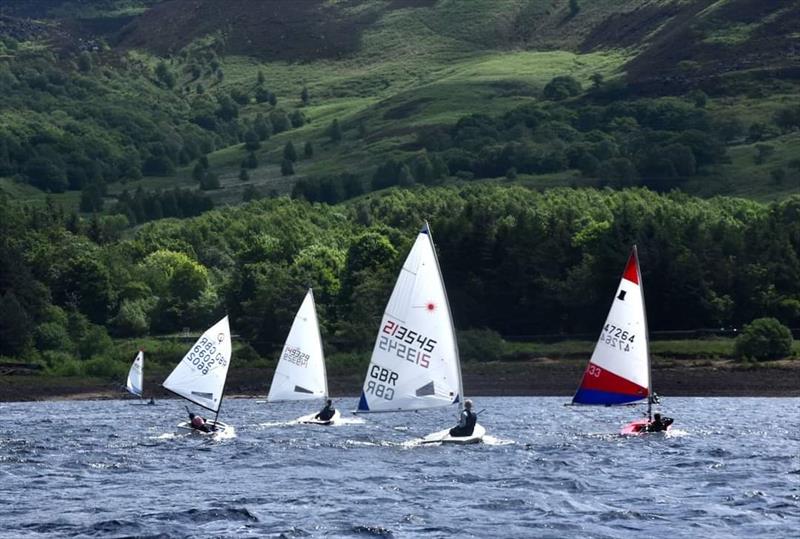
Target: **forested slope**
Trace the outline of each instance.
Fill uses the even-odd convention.
[[[694,199],[682,194],[659,195],[646,190],[611,191],[555,189],[541,193],[521,187],[468,186],[432,188],[394,189],[333,207],[280,197],[210,212],[189,220],[168,219],[146,224],[128,238],[94,220],[87,228],[46,209],[15,210],[11,204],[0,205],[9,232],[2,237],[2,307],[0,313],[3,354],[40,357],[52,363],[74,354],[89,358],[111,345],[105,336],[134,337],[203,327],[227,312],[238,336],[262,354],[279,347],[307,286],[315,289],[323,334],[333,351],[368,349],[399,268],[424,218],[430,220],[456,322],[460,330],[487,328],[507,335],[596,332],[632,244],[639,246],[651,330],[739,326],[757,317],[770,315],[794,325],[800,322],[800,198],[764,205],[739,199]]]

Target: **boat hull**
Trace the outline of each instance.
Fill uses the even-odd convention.
[[[341,415],[339,410],[335,410],[335,412],[332,418],[324,421],[319,419],[315,419],[316,413],[305,416],[298,418],[297,422],[305,424],[309,424],[318,425],[328,426],[334,424],[340,420]]]
[[[210,436],[223,434],[228,432],[231,427],[223,422],[211,420],[207,420],[206,424],[216,429],[209,432],[207,432],[196,429],[191,426],[189,421],[183,421],[176,426],[176,434],[194,434],[204,436]]]
[[[480,443],[485,434],[485,428],[478,424],[476,424],[472,434],[470,436],[456,437],[450,435],[450,429],[447,429],[430,434],[426,436],[422,439],[421,443],[425,444],[436,443],[462,445]]]
[[[620,431],[620,435],[631,436],[638,436],[644,434],[648,434],[648,431],[646,429],[650,422],[649,420],[645,419],[637,419],[625,425]],[[666,431],[670,430],[672,426],[667,426]]]

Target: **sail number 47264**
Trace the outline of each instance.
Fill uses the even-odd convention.
[[[635,334],[611,324],[606,324],[600,337],[600,341],[611,347],[619,349],[626,352],[630,351],[635,338]]]

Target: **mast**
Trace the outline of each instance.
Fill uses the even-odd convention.
[[[647,321],[647,315],[644,297],[642,277],[638,254],[637,244],[633,244],[633,252],[636,263],[637,273],[639,284],[644,323],[645,339],[645,348],[647,364],[648,378],[648,386],[647,409],[648,421],[652,421],[652,405],[653,399],[652,378],[651,359],[649,349],[649,333]]]
[[[319,323],[313,291],[313,289],[309,286],[308,293],[311,298],[314,320],[320,345],[320,349],[322,353],[322,368],[324,383],[324,400],[328,400],[329,396],[327,374],[325,362],[324,350],[322,347],[322,341]]]
[[[459,404],[457,417],[460,417],[464,405],[463,404],[465,399],[464,394],[460,360],[460,356],[451,309],[438,258],[435,245],[433,241],[429,224],[426,219],[425,226],[430,243],[440,282],[441,283],[449,318],[456,358],[458,381],[458,393]]]

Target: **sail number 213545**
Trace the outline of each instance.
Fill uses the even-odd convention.
[[[630,351],[635,338],[635,334],[611,324],[606,324],[600,337],[600,341],[611,347],[619,349],[626,352]]]

